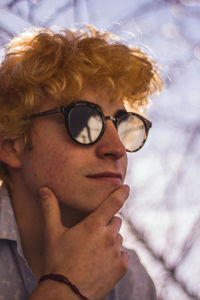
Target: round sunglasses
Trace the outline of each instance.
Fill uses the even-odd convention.
[[[67,106],[62,106],[58,108],[34,114],[30,116],[30,119],[41,117],[58,113],[63,113],[66,127],[68,133],[74,141],[82,145],[91,145],[96,143],[100,140],[103,135],[106,128],[106,121],[110,119],[113,123],[118,133],[119,137],[125,148],[129,152],[135,152],[142,148],[147,138],[149,130],[152,126],[151,122],[142,116],[136,113],[128,112],[124,110],[120,110],[113,116],[105,116],[100,106],[94,103],[88,102],[89,101],[79,100],[81,101],[74,102]]]

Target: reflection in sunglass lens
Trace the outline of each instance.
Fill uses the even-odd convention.
[[[140,148],[143,144],[146,134],[145,126],[142,120],[136,116],[132,115],[125,114],[125,115],[121,117],[118,123],[118,133],[121,141],[125,147],[127,151],[134,151]]]
[[[94,142],[99,136],[102,130],[103,126],[103,121],[101,115],[98,111],[91,107],[87,106],[75,106],[70,112],[68,118],[68,122],[69,130],[74,139],[78,142],[84,144],[90,144]]]

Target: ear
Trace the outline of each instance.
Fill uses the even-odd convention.
[[[20,155],[22,148],[22,140],[19,138],[14,140],[6,139],[0,137],[0,160],[4,163],[12,168],[21,168],[21,164]]]

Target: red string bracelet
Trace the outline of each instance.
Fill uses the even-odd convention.
[[[45,280],[54,280],[59,282],[64,283],[70,287],[73,291],[73,292],[81,297],[81,299],[88,300],[89,300],[88,298],[82,295],[78,288],[69,281],[65,276],[59,274],[49,273],[51,274],[47,274],[43,276],[39,279],[39,283]]]

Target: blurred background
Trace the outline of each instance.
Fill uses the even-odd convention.
[[[200,182],[199,178],[200,172],[200,0],[72,0],[0,0],[0,56],[3,57],[5,45],[11,37],[34,25],[47,27],[56,26],[71,28],[80,27],[84,24],[91,24],[101,29],[110,31],[120,36],[126,43],[140,48],[155,59],[161,66],[161,74],[165,85],[160,97],[154,97],[146,115],[153,123],[148,140],[141,152],[129,155],[129,164],[127,182],[131,188],[131,193],[123,212],[124,224],[122,230],[124,237],[124,245],[136,250],[141,260],[154,280],[157,290],[159,300],[181,300],[200,299],[200,203]]]

